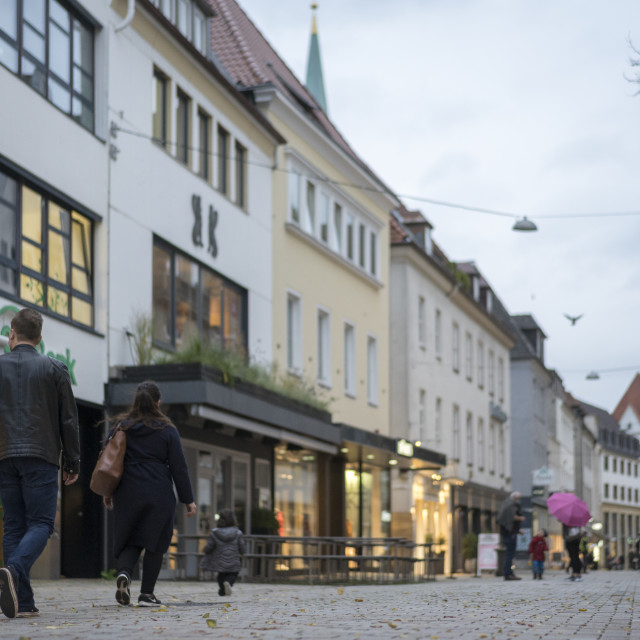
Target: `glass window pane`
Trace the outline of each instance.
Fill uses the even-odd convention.
[[[166,98],[167,84],[165,79],[156,73],[153,79],[152,106],[152,133],[154,141],[166,147],[166,125],[167,119],[166,115],[167,103]]]
[[[70,215],[68,211],[51,202],[49,204],[49,217],[48,222],[49,226],[61,231],[66,235],[68,235],[70,231]]]
[[[16,296],[17,284],[17,272],[13,269],[0,263],[0,290]],[[0,244],[3,242],[0,239]]]
[[[59,315],[65,316],[69,316],[69,299],[68,294],[52,286],[49,286],[47,296],[47,306],[49,310]]]
[[[153,307],[153,339],[169,344],[172,340],[171,320],[172,316],[171,282],[172,278],[171,269],[171,256],[169,252],[159,247],[154,246],[153,251],[153,289],[152,293]]]
[[[69,280],[69,276],[68,272],[70,255],[69,238],[62,235],[50,229],[48,236],[48,274],[49,278],[64,284],[68,284]]]
[[[81,24],[78,20],[74,20],[73,27],[73,62],[80,67],[91,76],[93,76],[93,39],[92,32]]]
[[[17,8],[18,0],[3,0],[2,5],[2,9],[0,12],[0,29],[14,40],[17,40],[17,35],[18,31],[17,26]],[[0,43],[0,49],[4,44],[5,43]]]
[[[85,301],[75,297],[72,297],[72,319],[76,322],[83,324],[87,326],[92,326],[92,306]]]
[[[70,112],[71,97],[68,89],[50,77],[49,80],[49,98],[51,102],[66,113]]]
[[[74,211],[72,215],[73,220],[72,227],[72,262],[88,271],[91,269],[91,225],[90,221]]]
[[[22,68],[21,77],[34,89],[43,95],[46,95],[46,73],[44,67],[35,65],[32,61],[23,55],[22,58]]]
[[[87,100],[89,103],[93,103],[93,80],[91,76],[78,67],[74,65],[73,72],[73,86],[74,90]]]
[[[21,275],[20,292],[20,296],[23,300],[43,307],[44,299],[44,286],[43,282],[23,274]]]
[[[176,275],[175,279],[176,295],[176,346],[186,345],[192,337],[198,333],[197,325],[198,303],[199,273],[198,265],[183,256],[176,256]]]
[[[70,83],[70,38],[68,33],[66,33],[59,27],[51,21],[49,35],[49,68],[60,78],[66,83]]]
[[[18,54],[17,49],[12,46],[4,39],[0,38],[0,64],[5,66],[14,73],[18,73]]]
[[[193,35],[192,40],[196,49],[202,53],[206,53],[205,39],[204,35],[205,31],[204,29],[205,21],[203,14],[199,10],[194,7],[193,28]]]
[[[40,244],[42,243],[42,220],[43,200],[40,195],[27,187],[23,185],[22,194],[22,235]]]
[[[57,2],[57,0],[50,0],[49,5],[49,14],[50,20],[53,20],[68,33],[70,28],[70,17],[68,11]]]
[[[203,346],[221,347],[221,311],[222,281],[220,277],[208,271],[203,271],[202,278],[202,320],[201,331]]]
[[[23,0],[23,19],[26,20],[34,27],[44,34],[45,30],[45,0]]]
[[[74,266],[72,269],[72,287],[74,290],[88,295],[90,293],[89,288],[89,274],[85,271]]]
[[[0,255],[15,261],[16,257],[16,225],[17,215],[14,209],[0,202]]]
[[[0,198],[10,204],[15,204],[17,191],[16,184],[15,180],[4,174],[0,172]]]
[[[39,273],[42,273],[42,250],[28,241],[22,241],[22,265],[30,269]]]
[[[31,28],[28,24],[24,23],[23,28],[23,48],[27,51],[39,62],[44,63],[45,61],[45,40],[44,35]]]
[[[245,339],[243,329],[243,296],[238,292],[229,288],[225,288],[224,295],[224,332],[225,348],[235,350],[240,353],[244,353],[245,345]]]
[[[89,131],[93,131],[94,121],[94,116],[92,107],[84,103],[79,99],[74,97],[72,101],[72,114],[73,118]]]
[[[185,37],[189,37],[189,4],[188,0],[177,0],[177,26],[179,30]]]

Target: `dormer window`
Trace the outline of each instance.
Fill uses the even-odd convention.
[[[150,0],[153,5],[184,35],[202,55],[207,55],[207,40],[206,22],[207,18],[213,15],[213,10],[200,0]]]

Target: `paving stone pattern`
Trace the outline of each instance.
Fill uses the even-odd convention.
[[[582,582],[568,582],[564,572],[547,571],[543,581],[533,580],[529,574],[520,571],[523,580],[510,582],[493,576],[440,578],[435,582],[408,585],[318,586],[236,584],[230,597],[218,597],[217,584],[208,582],[160,582],[155,593],[167,605],[160,608],[123,607],[114,602],[115,582],[103,580],[35,581],[34,586],[40,617],[32,619],[9,619],[0,615],[0,639],[5,640],[48,638],[81,639],[189,638],[280,639],[383,639],[406,638],[432,640],[538,638],[553,640],[576,639],[584,640],[640,638],[640,579],[640,571],[597,571],[589,573]],[[132,601],[136,603],[139,583],[133,582]]]

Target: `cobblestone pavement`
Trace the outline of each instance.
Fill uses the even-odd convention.
[[[314,586],[237,584],[230,597],[217,596],[217,584],[200,582],[160,582],[155,593],[167,605],[160,608],[121,607],[114,601],[115,581],[77,580],[35,581],[34,587],[41,617],[30,619],[9,619],[0,615],[0,639],[5,640],[47,638],[84,639],[90,638],[129,639],[157,637],[176,638],[295,639],[408,638],[432,640],[538,638],[550,639],[611,640],[640,637],[640,571],[597,571],[589,573],[582,582],[567,582],[563,572],[549,570],[542,581],[532,580],[530,574],[521,571],[522,581],[510,582],[492,576],[447,578],[440,576],[436,582],[409,585],[361,586]],[[136,602],[139,583],[134,581],[131,600]]]

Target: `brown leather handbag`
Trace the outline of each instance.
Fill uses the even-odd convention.
[[[101,452],[91,477],[90,488],[94,493],[104,497],[111,497],[120,483],[123,472],[126,447],[126,433],[118,426],[111,437],[107,442]]]

